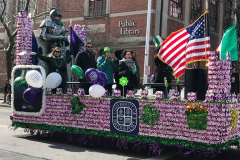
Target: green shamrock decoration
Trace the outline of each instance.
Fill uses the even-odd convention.
[[[148,125],[151,124],[153,126],[156,124],[154,123],[158,121],[160,117],[159,112],[157,109],[153,109],[151,105],[152,104],[148,104],[143,107],[143,112],[144,112],[141,116],[141,120],[142,120],[144,124]]]
[[[79,97],[74,97],[76,98],[72,99],[70,103],[71,103],[72,110],[71,114],[77,114],[81,112],[85,107],[85,104],[82,104],[80,101]]]
[[[119,79],[119,83],[123,86],[126,86],[128,82],[128,79],[125,77],[123,77]]]

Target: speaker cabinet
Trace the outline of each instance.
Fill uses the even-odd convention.
[[[207,69],[198,68],[194,69],[193,68],[189,68],[185,70],[185,99],[186,99],[188,92],[196,92],[197,94],[197,99],[199,100],[203,100],[205,99],[205,95],[207,90]]]

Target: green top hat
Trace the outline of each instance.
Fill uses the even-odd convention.
[[[108,47],[104,47],[103,53],[101,54],[105,54],[105,52],[110,52],[112,55],[113,51]]]
[[[163,41],[161,37],[158,35],[154,37],[153,40],[154,45],[158,48],[160,47]]]

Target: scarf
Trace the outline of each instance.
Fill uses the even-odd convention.
[[[120,60],[119,64],[124,63],[126,64],[124,65],[127,65],[131,70],[133,70],[131,69],[136,70],[136,66],[134,61],[132,59],[128,59],[122,58],[124,59]]]

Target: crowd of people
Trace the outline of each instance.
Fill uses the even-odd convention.
[[[125,51],[121,50],[116,50],[115,53],[115,58],[117,59],[113,59],[113,51],[108,47],[104,47],[100,49],[97,55],[97,60],[95,60],[95,55],[92,50],[92,44],[91,42],[87,42],[85,46],[85,51],[84,51],[80,53],[76,56],[76,65],[77,65],[83,69],[84,73],[87,69],[91,68],[95,68],[103,72],[107,75],[108,80],[106,85],[103,87],[108,91],[108,95],[111,96],[112,94],[112,87],[114,83],[114,79],[116,84],[116,89],[120,89],[123,93],[123,88],[119,83],[119,78],[124,77],[128,78],[128,83],[124,88],[124,95],[126,94],[127,90],[135,90],[140,88],[140,79],[139,68],[138,64],[136,60],[136,52],[129,50]],[[84,82],[85,83],[80,83],[80,88],[84,88],[86,94],[88,94],[88,90],[91,85],[92,84],[86,83],[86,80],[80,80],[80,82]]]
[[[113,51],[109,47],[105,47],[101,48],[96,57],[93,51],[93,47],[91,42],[86,42],[85,47],[84,45],[85,50],[77,54],[75,61],[75,65],[81,67],[84,73],[90,68],[94,68],[105,73],[107,76],[107,82],[104,87],[108,92],[108,96],[112,96],[113,84],[116,84],[116,89],[121,90],[122,96],[126,94],[127,90],[134,90],[136,93],[136,90],[141,88],[140,81],[140,76],[139,67],[138,63],[136,59],[137,53],[133,50],[116,50],[114,53],[115,56],[113,56]],[[55,47],[51,53],[47,56],[43,56],[35,52],[31,52],[30,55],[34,55],[48,64],[48,74],[54,72],[58,72],[62,77],[62,82],[59,88],[63,88],[63,92],[67,88],[65,83],[67,79],[67,66],[61,52],[61,48]],[[155,54],[155,61],[156,69],[154,73],[154,80],[153,78],[154,83],[163,83],[163,77],[168,77],[168,81],[171,83],[171,70],[168,66],[164,64],[158,59]],[[80,83],[79,87],[85,89],[85,94],[89,95],[89,89],[92,84],[88,82],[84,79],[79,79]],[[127,77],[128,81],[127,85],[123,87],[119,83],[119,79],[122,77]],[[161,87],[157,90],[163,90]]]

